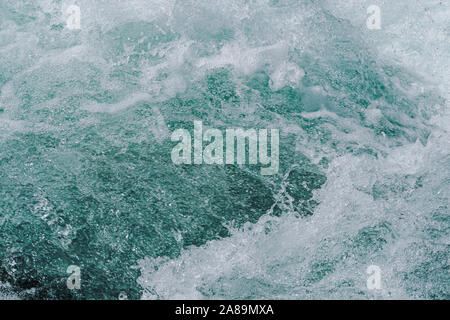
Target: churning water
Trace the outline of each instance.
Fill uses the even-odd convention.
[[[0,0],[0,285],[0,298],[117,298],[121,292],[129,298],[159,299],[188,298],[379,299],[402,298],[449,299],[450,211],[450,3],[442,0],[81,0]],[[171,160],[171,133],[180,128],[190,130],[195,120],[213,128],[274,128],[280,130],[279,174],[262,176],[258,166],[214,165],[175,165]],[[381,30],[366,27],[367,9],[373,3],[381,8]],[[68,265],[80,266],[81,290],[69,290],[66,285]],[[67,28],[65,8],[74,4],[80,8],[81,29]],[[382,286],[376,290],[367,289],[367,266],[379,266]]]

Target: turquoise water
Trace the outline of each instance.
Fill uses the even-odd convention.
[[[270,299],[418,299],[448,299],[450,290],[449,271],[450,110],[448,101],[450,90],[450,7],[447,1],[380,1],[382,30],[369,30],[366,25],[368,1],[228,0],[138,0],[122,1],[0,0],[0,284],[0,296],[27,299],[117,299],[122,292],[130,299]],[[180,128],[191,130],[196,119],[213,128],[276,128],[280,130],[280,169],[278,175],[262,176],[258,166],[174,165],[171,160],[171,133]],[[68,30],[62,9],[75,2],[81,9],[81,30]],[[380,266],[382,286],[378,291],[366,288],[368,265]],[[81,290],[69,290],[66,285],[68,265],[81,267]]]

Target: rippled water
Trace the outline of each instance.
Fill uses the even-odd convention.
[[[428,0],[376,1],[381,8],[382,30],[368,30],[366,9],[373,1],[289,0],[96,0],[63,1],[59,0],[0,0],[0,284],[0,297],[63,299],[117,298],[121,292],[133,299],[226,298],[336,299],[409,298],[449,299],[450,106],[450,7],[448,1]],[[171,132],[179,128],[192,130],[193,120],[202,120],[206,127],[222,128],[280,128],[280,174],[262,177],[258,168],[250,166],[174,165],[171,160]],[[81,30],[68,30],[63,9],[74,3],[81,8]],[[66,286],[68,265],[80,266],[82,290],[70,291]],[[368,290],[366,269],[370,265],[380,266],[382,289]]]

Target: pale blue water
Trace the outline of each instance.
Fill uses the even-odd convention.
[[[0,297],[59,299],[116,299],[121,292],[133,299],[218,299],[342,299],[449,299],[449,206],[450,167],[449,140],[450,9],[448,1],[426,0],[380,1],[382,30],[368,30],[366,24],[368,1],[230,0],[140,0],[120,1],[0,0],[0,284]],[[258,166],[173,165],[170,156],[173,145],[169,135],[178,128],[191,130],[195,119],[212,128],[278,128],[280,132],[280,170],[276,176],[262,176]],[[81,8],[81,30],[68,30],[62,9],[75,2]],[[68,290],[66,268],[72,264],[81,267],[81,290]],[[380,266],[382,289],[368,290],[366,268],[371,265]]]

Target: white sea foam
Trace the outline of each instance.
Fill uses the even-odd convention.
[[[264,214],[256,224],[247,223],[242,229],[231,229],[231,236],[186,249],[176,258],[145,258],[138,263],[142,274],[138,281],[144,290],[143,299],[166,298],[407,298],[424,297],[431,281],[444,291],[448,282],[442,260],[448,258],[449,234],[438,221],[448,215],[449,183],[450,118],[448,101],[440,110],[433,105],[419,105],[420,111],[431,118],[428,124],[431,134],[426,141],[405,142],[402,146],[391,146],[384,135],[377,135],[355,119],[342,117],[328,107],[330,94],[337,100],[345,98],[344,93],[328,91],[326,87],[317,85],[304,89],[302,99],[318,108],[299,113],[305,120],[332,119],[324,125],[332,140],[371,148],[379,152],[376,157],[368,154],[348,154],[325,143],[321,145],[292,121],[278,116],[275,121],[286,131],[305,138],[296,140],[296,148],[316,164],[324,157],[331,159],[326,170],[327,182],[313,197],[320,203],[311,217],[301,218],[287,210],[280,218]],[[98,29],[105,32],[133,21],[152,22],[165,33],[160,25],[177,36],[170,44],[158,44],[151,53],[156,58],[135,67],[143,74],[136,80],[142,91],[126,94],[114,103],[84,103],[81,109],[93,113],[119,113],[141,102],[151,104],[153,116],[151,129],[159,143],[169,136],[162,112],[154,105],[185,92],[191,84],[203,78],[210,69],[230,66],[234,75],[245,78],[260,70],[270,76],[270,90],[279,90],[286,86],[299,90],[308,78],[301,56],[308,53],[334,56],[333,48],[324,48],[309,52],[319,40],[328,39],[339,22],[328,24],[323,14],[317,16],[320,27],[311,26],[307,19],[324,9],[350,23],[356,38],[366,43],[375,58],[408,71],[410,86],[402,92],[414,101],[420,94],[450,96],[449,4],[445,1],[431,0],[381,1],[382,30],[372,31],[366,28],[366,9],[373,1],[325,1],[304,2],[285,0],[276,1],[214,0],[174,0],[129,1],[111,0],[78,0],[82,15],[80,36],[89,46],[76,44],[47,50],[36,32],[9,22],[0,34],[1,52],[9,52],[0,61],[15,66],[8,82],[1,87],[0,108],[6,106],[0,122],[1,133],[5,134],[26,129],[27,121],[10,120],[9,116],[20,107],[20,82],[37,70],[50,70],[57,65],[62,71],[73,62],[85,62],[107,73],[114,65],[97,53],[98,46],[88,37]],[[64,24],[61,8],[69,1],[36,0],[43,12],[32,17],[44,21],[49,12],[51,25]],[[383,116],[381,109],[391,107],[384,101],[372,101],[365,111],[364,125],[376,125]],[[369,291],[366,286],[366,268],[374,263],[382,269],[382,291]],[[49,91],[55,85],[40,78],[36,91]],[[424,277],[416,276],[428,263],[434,263],[433,272]],[[101,79],[104,89],[116,90],[114,81]],[[396,119],[406,128],[412,120],[398,114]],[[228,33],[231,39],[220,44],[215,38]],[[134,48],[129,48],[122,58],[128,61]],[[59,100],[43,101],[44,106],[57,105]],[[0,286],[0,297],[15,297],[7,290],[4,294]],[[393,84],[402,91],[401,81],[392,78]],[[45,207],[45,200],[34,209],[42,211]],[[42,23],[42,33],[48,32],[48,23]],[[16,51],[19,57],[11,56]]]
[[[20,300],[18,296],[12,292],[10,285],[2,283],[0,283],[0,300]]]
[[[422,214],[439,208],[449,196],[448,190],[442,190],[442,179],[449,179],[448,161],[449,133],[448,128],[436,130],[426,147],[416,143],[393,149],[388,157],[377,160],[367,156],[357,157],[348,155],[336,158],[331,164],[327,174],[328,182],[315,197],[321,203],[311,218],[300,219],[289,213],[279,218],[264,215],[257,224],[247,224],[242,230],[233,230],[231,238],[212,241],[199,248],[191,248],[183,252],[179,258],[168,260],[163,258],[142,260],[140,264],[142,272],[139,282],[146,290],[142,298],[184,299],[246,297],[261,298],[387,298],[411,298],[405,292],[402,275],[421,263],[426,263],[427,256],[417,257],[413,247],[422,245],[423,231],[418,226],[427,224],[423,221],[429,218]],[[377,182],[395,174],[416,174],[425,176],[426,185],[422,190],[406,189],[405,194],[389,199],[374,199],[370,192]],[[390,235],[383,235],[387,242],[381,251],[366,257],[351,245],[360,230],[384,224]],[[372,264],[379,265],[383,272],[383,290],[376,292],[367,291],[365,268]],[[316,283],[307,278],[324,264],[332,266],[332,271]],[[432,200],[437,189],[442,198]],[[440,245],[450,244],[448,235]]]
[[[333,159],[326,172],[327,182],[314,196],[320,203],[312,217],[299,218],[289,211],[280,217],[265,215],[255,224],[246,224],[242,229],[233,229],[230,238],[210,241],[205,246],[188,248],[177,258],[145,258],[139,264],[142,274],[138,281],[144,289],[143,299],[257,298],[327,298],[331,299],[354,298],[419,298],[425,296],[431,280],[445,292],[448,280],[443,269],[428,275],[428,279],[414,278],[422,266],[433,262],[441,252],[445,253],[450,243],[449,236],[435,219],[444,215],[449,198],[450,160],[449,102],[443,109],[433,109],[431,134],[425,144],[417,141],[394,147],[388,145],[351,119],[344,119],[330,111],[305,112],[301,115],[309,119],[324,117],[332,118],[344,127],[349,127],[353,133],[347,135],[330,126],[337,139],[347,139],[378,148],[386,155],[377,158],[369,155],[338,155],[328,147],[318,151],[305,143],[300,146],[302,152],[316,157],[327,156]],[[403,7],[410,5],[410,1],[399,1],[394,4],[383,2],[386,16],[384,28],[375,35],[362,31],[368,38],[374,51],[380,53],[380,59],[386,59],[415,73],[420,79],[417,86],[440,87],[440,93],[448,98],[449,69],[448,62],[448,27],[443,17],[448,16],[448,6],[433,0],[414,3],[416,10],[405,11]],[[214,67],[231,64],[245,73],[253,71],[264,63],[255,59],[262,51],[240,54],[232,47],[225,47],[217,58],[200,60],[199,66]],[[365,6],[358,1],[340,3],[324,1],[333,14],[349,20],[356,26],[365,27]],[[374,263],[382,269],[382,290],[372,291],[366,288],[366,268]],[[423,27],[421,31],[415,28],[413,33],[392,35],[399,24],[405,31],[414,17]],[[366,124],[376,123],[382,114],[375,104],[367,110]],[[273,90],[283,85],[277,81],[280,77],[275,70]],[[432,240],[426,240],[434,227],[438,236]],[[420,16],[423,8],[428,8],[426,18]],[[447,44],[440,42],[436,37],[445,37]],[[434,50],[422,43],[434,43]],[[301,78],[301,71],[297,71],[296,79]],[[414,98],[419,92],[408,92]],[[415,52],[414,43],[422,50]]]

